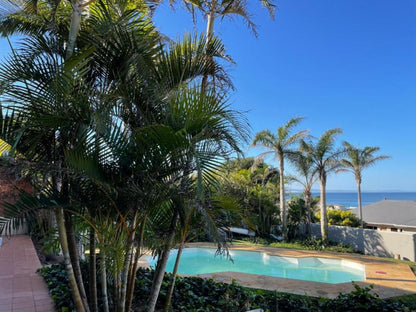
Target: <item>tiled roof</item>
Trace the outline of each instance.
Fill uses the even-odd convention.
[[[416,201],[406,200],[384,200],[364,206],[363,207],[363,220],[368,223],[374,224],[395,225],[405,226],[416,227]]]

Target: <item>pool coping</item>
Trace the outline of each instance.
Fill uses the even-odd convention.
[[[416,276],[407,264],[401,263],[396,263],[365,255],[302,250],[270,247],[235,245],[230,244],[230,250],[239,250],[263,252],[273,256],[296,257],[316,257],[338,259],[343,259],[365,265],[366,280],[354,283],[362,287],[374,286],[372,292],[377,294],[382,298],[387,298],[416,293]],[[341,293],[347,293],[354,290],[354,284],[349,282],[345,283],[333,284],[267,276],[252,274],[233,272],[219,272],[213,273],[191,275],[205,278],[211,278],[217,281],[228,283],[235,281],[239,284],[247,287],[270,290],[281,292],[319,297],[334,298]],[[216,248],[216,245],[212,243],[190,243],[185,247],[190,248],[195,247]],[[140,265],[148,267],[147,261],[143,258]]]

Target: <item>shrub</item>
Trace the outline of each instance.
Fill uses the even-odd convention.
[[[322,239],[314,238],[316,237],[312,237],[305,240],[297,240],[285,243],[286,242],[272,243],[269,245],[272,247],[291,248],[308,250],[325,251],[339,252],[350,253],[360,253],[348,245],[340,243],[332,242],[331,241],[325,244]]]
[[[327,212],[328,225],[348,226],[351,227],[360,227],[361,223],[360,224],[360,219],[351,211],[345,211],[337,209],[329,209]],[[320,213],[318,212],[316,217],[320,218]]]
[[[69,285],[69,281],[63,264],[55,264],[50,266],[41,268],[37,270],[42,276],[44,278],[49,289],[49,292],[53,300],[54,300],[57,311],[75,311],[75,306],[72,300],[71,291]]]
[[[366,287],[362,288],[357,285],[353,283],[355,288],[352,292],[345,294],[340,294],[337,298],[332,300],[328,300],[324,305],[325,311],[364,312],[370,312],[374,311],[383,312],[393,312],[400,311],[407,312],[411,311],[408,307],[398,302],[394,302],[390,300],[383,300],[376,294],[369,293],[373,288],[373,286]]]
[[[334,299],[317,298],[311,297],[279,293],[272,291],[246,288],[236,283],[227,284],[197,277],[178,277],[174,294],[172,300],[172,311],[206,312],[210,311],[217,312],[237,312],[260,308],[269,312],[297,311],[302,312],[346,312],[350,311],[365,312],[375,311],[384,312],[406,312],[415,311],[416,297],[412,296],[401,297],[400,300],[394,299],[383,300],[376,295],[371,293],[372,286],[362,288],[354,283],[355,290],[350,293],[341,295]],[[72,301],[67,278],[63,265],[52,265],[38,270],[45,279],[58,311],[75,311]],[[147,269],[140,268],[136,277],[136,285],[134,297],[134,311],[143,311],[147,303],[153,278],[154,271]],[[167,273],[161,289],[157,308],[163,307],[167,291],[172,275]]]

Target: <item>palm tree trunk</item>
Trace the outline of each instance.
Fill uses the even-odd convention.
[[[321,195],[320,201],[320,205],[321,221],[320,219],[321,225],[321,234],[324,244],[327,244],[328,240],[328,226],[327,222],[326,201],[326,174],[324,174],[320,176],[320,197]]]
[[[304,194],[305,203],[305,207],[307,212],[307,225],[306,229],[307,231],[307,235],[310,236],[312,231],[311,230],[311,195],[310,191],[305,191]]]
[[[64,213],[62,208],[58,207],[55,211],[56,218],[61,246],[63,255],[64,256],[65,266],[68,277],[73,299],[77,312],[84,312],[86,311],[80,294],[74,272],[71,262],[68,245],[68,241],[67,239],[65,222],[64,217]]]
[[[88,303],[82,275],[77,245],[75,236],[74,227],[70,213],[66,212],[65,211],[64,216],[66,227],[68,243],[68,247],[71,261],[74,273],[77,283],[80,294],[86,311],[89,312],[89,307]]]
[[[94,230],[91,226],[89,236],[89,248],[90,252],[89,257],[89,290],[91,306],[91,310],[94,312],[98,312],[97,289],[97,281],[96,258],[96,235]]]
[[[71,2],[72,10],[71,21],[70,25],[66,55],[66,59],[70,58],[72,55],[75,49],[76,38],[77,38],[80,29],[82,14],[82,10],[83,0],[75,0],[72,4]]]
[[[138,241],[138,245],[136,251],[133,267],[131,272],[130,273],[129,283],[127,292],[126,305],[126,311],[130,311],[133,299],[135,284],[135,279],[137,274],[138,266],[138,262],[141,255],[143,242],[144,233],[146,220],[147,219],[147,215],[145,215],[142,222],[140,231],[139,236],[137,240]]]
[[[206,36],[206,41],[207,43],[212,39],[214,32],[215,13],[213,11],[213,7],[211,11],[208,15],[207,13],[207,19]]]
[[[112,295],[113,297],[111,311],[117,311],[119,299],[119,293],[121,282],[120,274],[117,272],[112,271],[114,272],[114,280],[112,290],[113,294]]]
[[[178,249],[178,251],[175,262],[174,268],[172,274],[172,280],[168,293],[165,305],[164,310],[163,312],[168,312],[173,294],[175,286],[178,268],[181,256],[184,246],[184,241],[183,239]]]
[[[134,232],[133,232],[129,235],[128,239],[126,248],[127,248],[126,254],[124,260],[123,268],[120,275],[120,286],[121,286],[118,292],[118,298],[117,311],[119,312],[123,312],[125,311],[126,303],[126,299],[128,279],[129,274],[130,270],[130,264],[132,256],[133,248]]]
[[[282,154],[278,153],[279,168],[280,174],[279,173],[280,181],[280,207],[281,211],[282,227],[282,237],[285,242],[287,239],[287,222],[286,203],[285,196],[284,175],[284,159]]]
[[[132,262],[132,267],[129,275],[127,288],[126,301],[126,311],[130,311],[133,299],[135,284],[135,280],[138,268],[138,262],[141,255],[140,250],[138,247],[134,254],[134,258]]]
[[[101,286],[102,296],[103,308],[104,312],[109,312],[109,305],[107,291],[108,293],[107,287],[107,283],[106,264],[106,256],[104,248],[100,248],[100,260],[101,280]]]
[[[215,15],[214,17],[213,7],[211,11],[208,15],[207,13],[207,19],[206,38],[206,47],[211,40],[213,36],[214,31],[214,27]],[[206,90],[208,77],[208,73],[204,73],[201,84],[201,90],[203,94]],[[211,61],[212,59],[212,57],[211,56],[207,56],[208,60]]]
[[[126,297],[126,305],[125,310],[128,311],[128,307],[127,309],[128,303],[128,298],[127,298],[131,287],[131,283],[132,279],[134,265],[136,258],[137,253],[135,250],[138,248],[135,248],[135,242],[133,242],[132,247],[132,251],[130,260],[130,264],[128,272],[127,282]]]
[[[363,228],[363,218],[362,207],[361,190],[361,184],[358,180],[357,182],[358,200],[359,216],[360,220],[361,228]]]
[[[169,254],[170,249],[172,245],[175,234],[175,230],[179,217],[179,212],[177,208],[175,209],[166,243],[158,261],[157,267],[156,269],[154,278],[150,295],[149,303],[146,312],[154,312],[162,283]]]

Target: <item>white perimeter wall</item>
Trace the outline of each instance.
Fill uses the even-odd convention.
[[[329,226],[328,239],[331,241],[347,244],[356,250],[360,251],[367,255],[371,255],[385,257],[394,257],[394,255],[399,254],[401,259],[413,261],[416,261],[416,233],[408,232],[391,232],[374,230],[331,225]],[[312,224],[312,234],[315,236],[320,237],[320,224]]]
[[[28,234],[28,227],[26,223],[23,224],[17,228],[13,228],[13,227],[10,223],[9,226],[4,228],[3,227],[3,231],[0,231],[0,236],[2,235],[6,236],[17,235]]]

